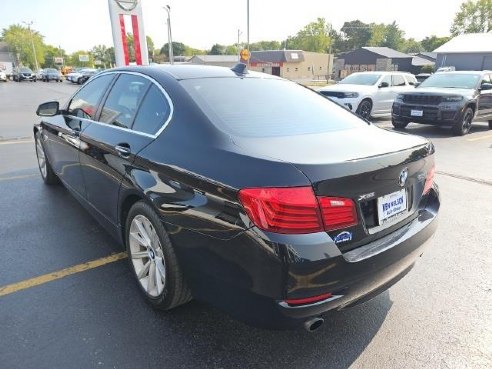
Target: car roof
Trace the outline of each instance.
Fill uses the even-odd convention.
[[[399,74],[411,74],[411,73],[404,71],[362,71],[360,72],[355,72],[351,74],[375,74],[382,75]]]
[[[135,66],[123,67],[107,70],[104,72],[119,71],[136,72],[146,74],[155,77],[166,75],[178,80],[201,78],[213,78],[238,77],[238,75],[231,68],[215,66],[201,65],[182,64],[180,65],[163,65],[141,66]],[[256,77],[257,78],[280,79],[281,78],[267,74],[252,71],[248,71],[248,73],[239,77],[246,78]]]

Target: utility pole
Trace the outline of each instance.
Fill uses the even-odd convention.
[[[250,26],[249,5],[249,0],[247,0],[247,46],[246,48],[249,52],[250,36]]]
[[[34,44],[33,39],[31,28],[31,26],[33,23],[33,21],[28,22],[24,21],[23,22],[26,26],[27,24],[27,26],[29,30],[31,43],[33,51],[35,66],[36,71],[39,70],[39,66],[37,61],[36,52]]]
[[[170,14],[170,7],[171,6],[167,5],[163,8],[167,11],[168,16],[167,20],[168,30],[168,51],[170,64],[174,64],[173,48],[172,39],[171,27]]]

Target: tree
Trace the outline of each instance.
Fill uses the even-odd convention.
[[[59,68],[60,66],[61,65],[55,63],[55,57],[64,57],[66,56],[65,51],[59,48],[55,47],[51,45],[46,45],[44,49],[44,63],[43,63],[39,65],[43,68]]]
[[[492,31],[492,0],[477,0],[475,1],[469,0],[461,4],[460,10],[456,14],[452,25],[450,31],[453,36],[466,33],[484,33]]]
[[[420,42],[412,38],[411,38],[404,41],[401,51],[405,53],[418,53],[422,51],[424,51],[424,49]]]
[[[80,50],[73,53],[68,57],[68,62],[65,64],[77,67],[92,67],[94,64],[94,57],[88,51],[82,50]],[[82,55],[88,55],[89,57],[89,61],[87,62],[80,61],[79,56]]]
[[[146,40],[148,52],[148,58],[153,61],[155,50],[154,42],[150,36],[146,36]]]
[[[400,29],[398,25],[397,26],[396,21],[394,21],[394,22],[386,26],[386,34],[385,41],[382,46],[384,46],[397,50],[401,50],[404,44],[405,39],[404,38],[404,31]]]
[[[327,53],[332,43],[332,40],[330,36],[331,26],[324,18],[319,18],[314,22],[312,22],[307,25],[294,36],[287,39],[287,47],[290,49],[296,49],[315,52]]]
[[[429,52],[433,51],[442,45],[450,40],[450,37],[438,37],[434,35],[432,35],[432,36],[424,38],[421,42],[421,44],[424,50]]]
[[[355,21],[345,22],[340,31],[341,35],[337,47],[342,51],[348,51],[360,48],[367,45],[372,36],[372,25],[364,23],[359,20],[353,20]]]
[[[226,51],[226,46],[225,46],[218,44],[214,44],[208,54],[211,55],[224,55]]]
[[[11,51],[15,56],[17,60],[17,62],[23,65],[29,66],[34,69],[36,67],[33,49],[33,43],[36,53],[36,58],[39,66],[40,65],[44,64],[44,52],[46,46],[43,41],[43,36],[38,32],[18,24],[14,24],[3,30],[2,35],[3,40],[8,44]]]
[[[172,45],[173,56],[178,56],[187,55],[186,51],[189,47],[184,44],[180,42],[173,42]],[[169,44],[167,43],[161,48],[160,53],[166,55],[166,56],[169,61]]]
[[[102,64],[103,68],[107,68],[114,64],[116,62],[112,61],[115,59],[114,52],[114,48],[108,48],[104,45],[97,45],[92,48],[91,53],[94,58],[94,60],[99,60]]]
[[[281,43],[278,41],[260,41],[255,43],[251,43],[249,46],[249,50],[252,51],[276,50],[277,50],[281,49]]]

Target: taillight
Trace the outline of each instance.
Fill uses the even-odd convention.
[[[258,228],[272,232],[290,234],[302,234],[333,230],[352,226],[358,224],[355,203],[350,199],[335,197],[320,197],[316,198],[311,187],[294,187],[292,188],[249,188],[240,190],[239,199],[251,220]]]
[[[291,188],[252,188],[239,190],[239,199],[243,205],[249,217],[258,228],[268,231],[280,233],[294,233],[292,234],[313,233],[322,231],[322,226],[317,202],[311,187],[295,187]]]
[[[349,227],[358,224],[356,208],[354,203],[351,199],[335,197],[318,197],[319,203],[320,203],[323,220],[325,230],[332,230]]]
[[[424,195],[428,193],[432,187],[433,186],[433,182],[435,171],[435,165],[433,165],[431,169],[428,172],[426,176],[426,179],[423,192]]]

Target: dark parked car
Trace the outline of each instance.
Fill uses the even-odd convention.
[[[36,76],[30,68],[24,67],[19,67],[14,69],[13,76],[13,80],[17,82],[26,81],[36,82],[37,79]]]
[[[51,68],[46,68],[48,69],[44,69],[41,75],[44,82],[48,82],[52,80],[55,81],[62,82],[62,77],[61,73],[57,69]]]
[[[96,70],[92,69],[94,70],[83,70],[79,73],[81,74],[78,78],[77,76],[76,83],[79,84],[83,84],[86,82],[93,76],[100,72],[100,70]]]
[[[488,121],[489,126],[492,130],[492,71],[471,71],[455,72],[451,71],[436,73],[429,77],[413,91],[399,94],[393,104],[392,117],[393,126],[400,129],[404,128],[411,122],[441,126],[452,127],[453,133],[457,135],[464,135],[468,133],[474,120]]]
[[[436,229],[440,201],[437,188],[434,184],[434,146],[425,138],[384,130],[370,124],[313,91],[277,77],[256,73],[246,73],[241,67],[168,66],[164,67],[132,67],[108,70],[92,78],[61,107],[56,101],[40,105],[37,112],[42,120],[33,127],[41,178],[48,184],[62,182],[115,238],[126,245],[131,268],[147,301],[160,309],[171,309],[194,298],[208,302],[249,323],[271,328],[298,327],[314,330],[323,323],[322,315],[328,311],[346,308],[370,299],[388,288],[410,271]]]

